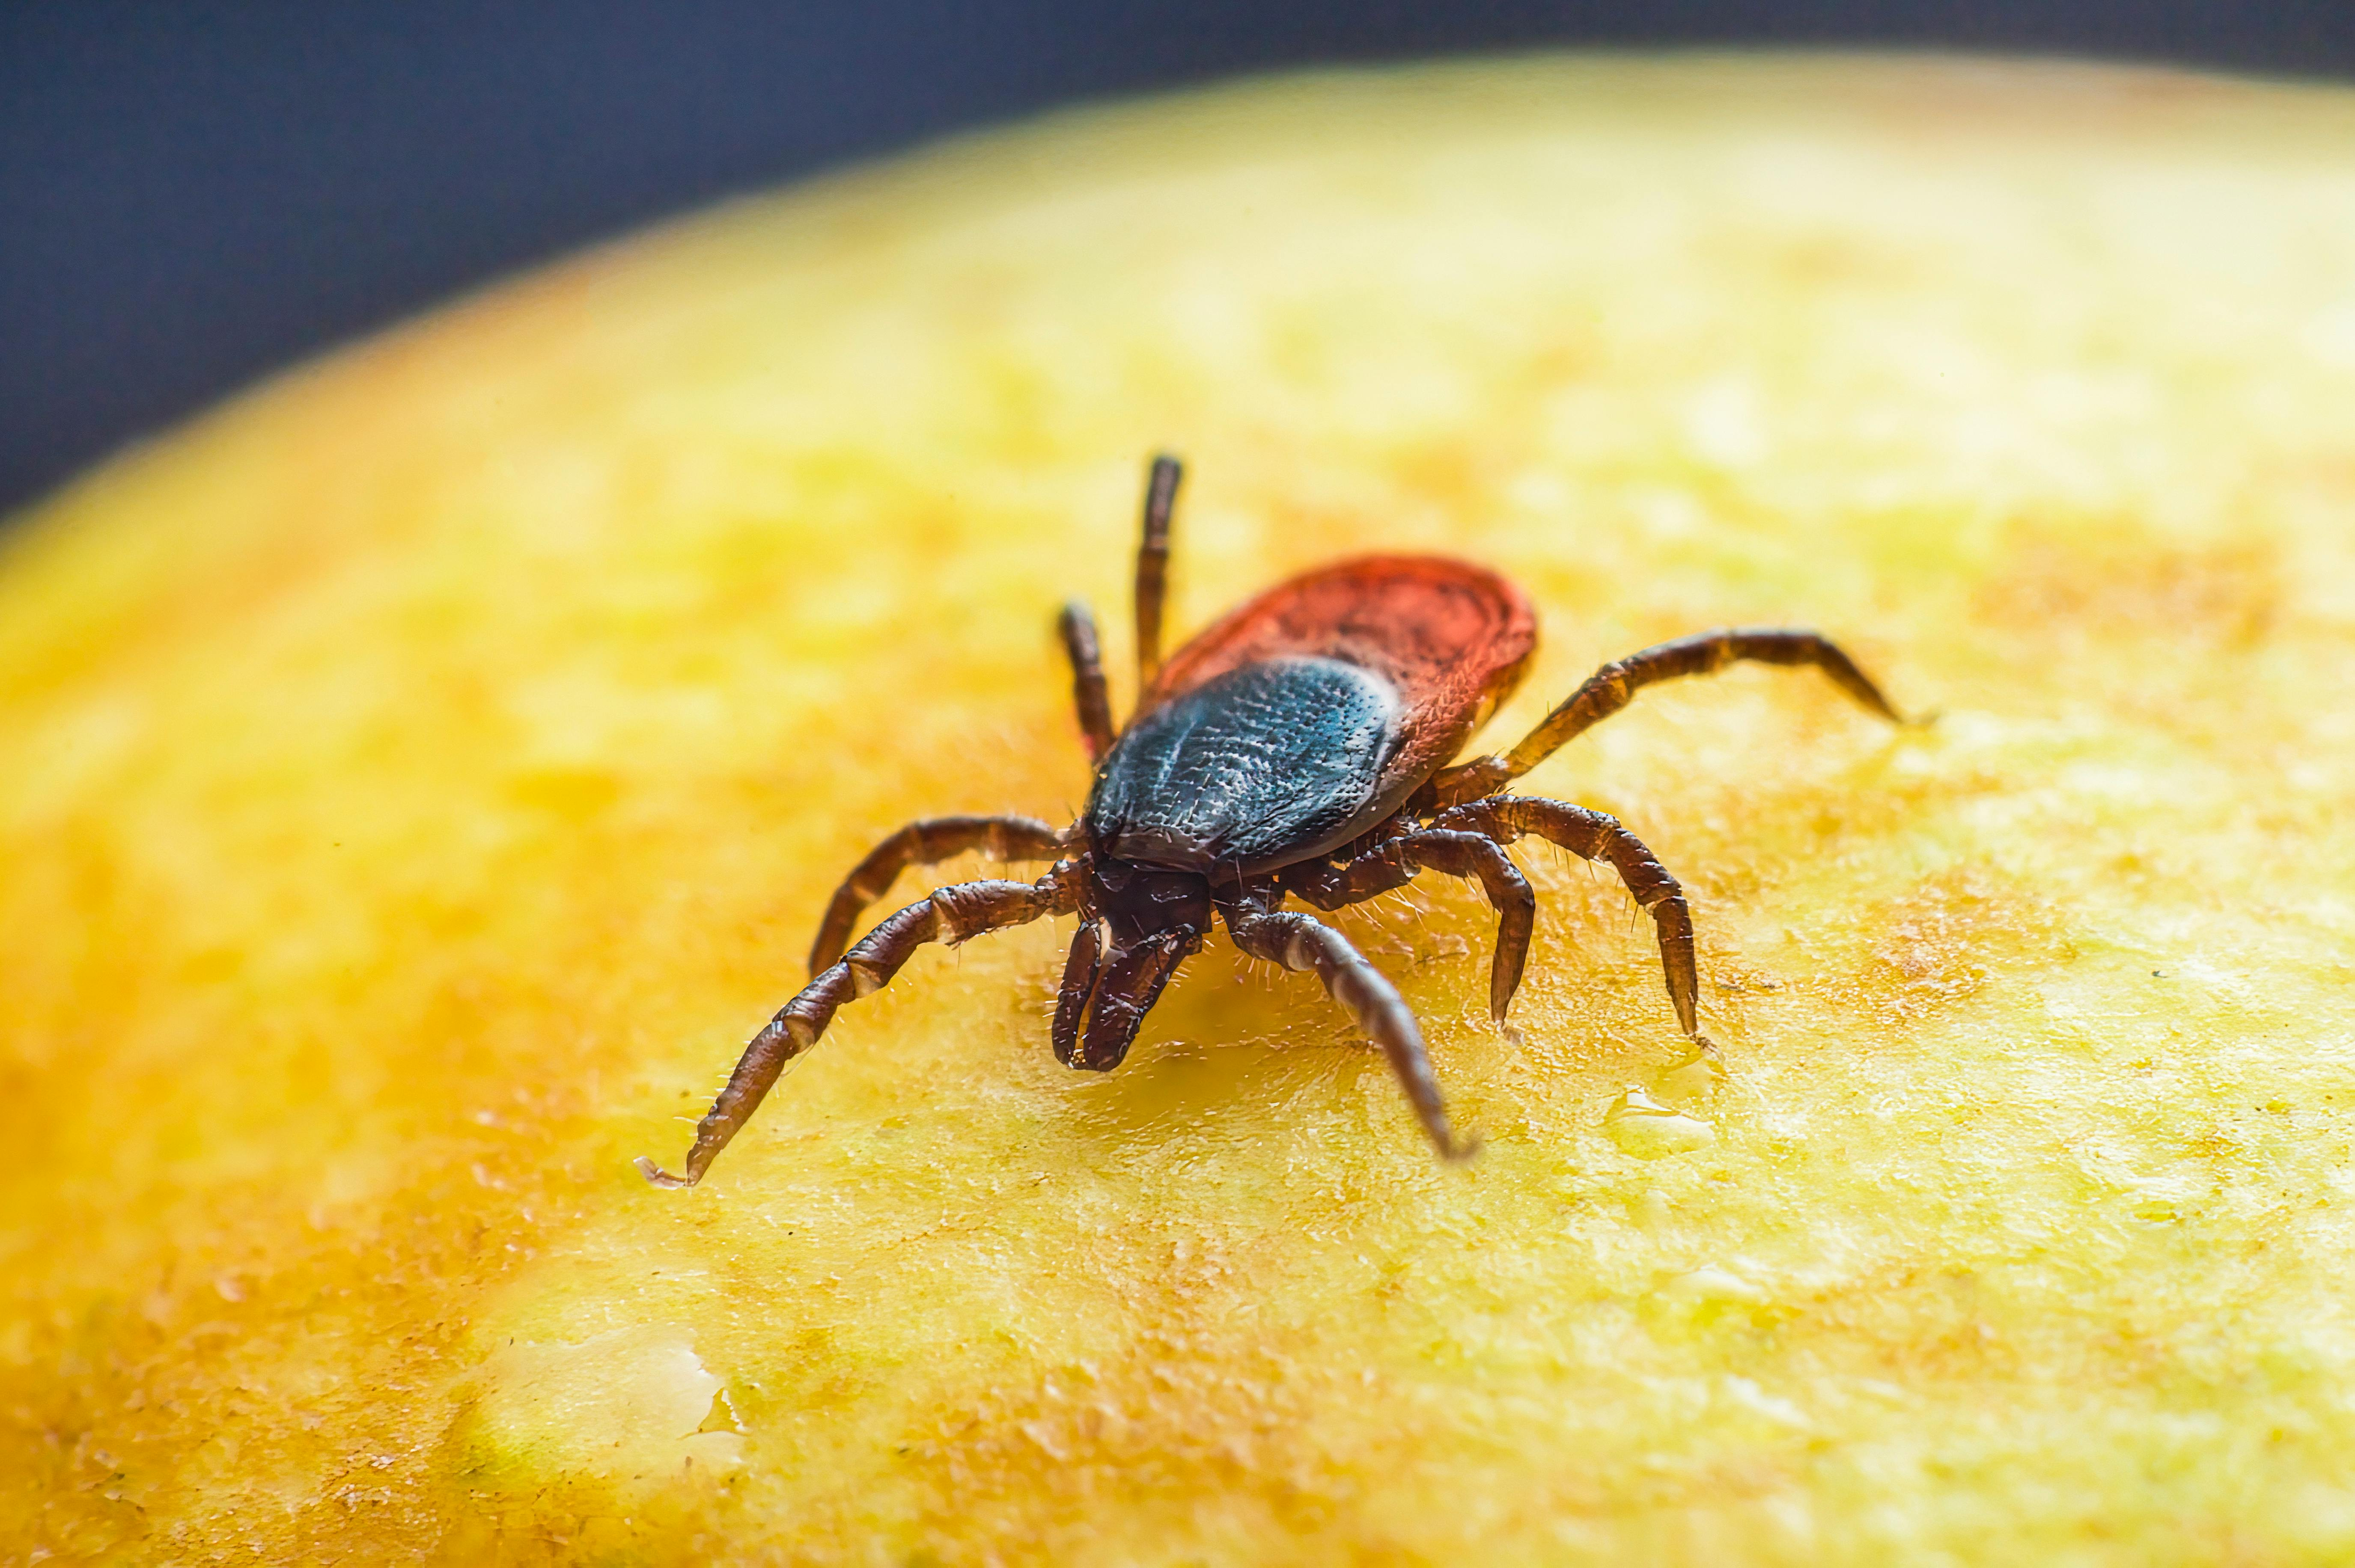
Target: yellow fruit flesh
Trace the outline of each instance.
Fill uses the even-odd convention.
[[[2349,1068],[2355,647],[2355,98],[2146,74],[1926,62],[1689,60],[1460,66],[1276,82],[1063,119],[698,219],[507,287],[278,383],[75,485],[24,521],[0,554],[0,1107],[13,1168],[0,1182],[0,1537],[62,1557],[820,1562],[2339,1562],[2355,1550],[2355,1072]],[[1484,1020],[1491,915],[1452,884],[1337,917],[1422,1012],[1455,1113],[1487,1147],[1466,1169],[1436,1164],[1384,1070],[1314,987],[1210,947],[1188,967],[1116,1073],[1068,1073],[1044,1041],[1066,921],[924,956],[840,1019],[694,1192],[648,1189],[627,1158],[672,1160],[745,1036],[786,997],[832,882],[879,834],[919,814],[1008,809],[1068,820],[1087,785],[1049,621],[1077,592],[1119,634],[1142,457],[1166,443],[1194,464],[1176,536],[1179,633],[1287,571],[1367,548],[1448,550],[1508,571],[1542,607],[1548,641],[1489,739],[1508,742],[1602,658],[1721,623],[1820,625],[1936,724],[1891,732],[1807,675],[1749,670],[1653,693],[1525,783],[1620,815],[1692,890],[1722,1087],[1689,1083],[1645,925],[1607,875],[1529,852],[1542,907],[1515,1046]]]

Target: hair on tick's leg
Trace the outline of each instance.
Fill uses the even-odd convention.
[[[931,865],[975,849],[998,862],[1054,861],[1065,854],[1065,836],[1040,820],[1017,816],[957,816],[918,820],[887,837],[858,864],[833,895],[809,955],[809,972],[815,976],[841,958],[859,913],[886,892],[908,865]]]
[[[674,1176],[643,1157],[634,1163],[648,1180],[664,1187],[692,1187],[751,1116],[788,1063],[817,1041],[841,1005],[885,987],[921,945],[936,941],[954,945],[983,933],[1071,910],[1075,897],[1059,871],[1032,883],[986,880],[946,887],[888,917],[841,958],[810,981],[747,1045],[727,1083],[700,1122],[682,1175]]]
[[[1417,1019],[1393,986],[1337,932],[1305,914],[1272,912],[1263,895],[1246,894],[1219,904],[1238,948],[1248,955],[1272,961],[1294,971],[1314,971],[1330,996],[1347,1010],[1361,1030],[1380,1046],[1428,1136],[1444,1158],[1461,1161],[1477,1153],[1477,1140],[1459,1140],[1451,1125]],[[1264,891],[1280,899],[1280,890]]]
[[[1581,733],[1626,707],[1642,688],[1668,679],[1714,673],[1737,661],[1817,667],[1859,704],[1895,724],[1908,722],[1843,649],[1812,630],[1774,628],[1737,628],[1709,631],[1656,645],[1603,666],[1507,754],[1482,756],[1442,772],[1432,781],[1436,801],[1444,806],[1487,795],[1523,774]]]
[[[1535,895],[1526,879],[1496,841],[1479,833],[1424,827],[1383,839],[1351,861],[1288,867],[1277,875],[1283,887],[1320,909],[1332,912],[1403,888],[1423,869],[1480,882],[1498,918],[1498,931],[1491,966],[1490,1009],[1492,1019],[1502,1029],[1525,968],[1536,908]]]

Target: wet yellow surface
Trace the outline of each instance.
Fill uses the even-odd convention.
[[[499,290],[278,382],[52,498],[0,549],[0,1540],[18,1561],[791,1563],[2342,1562],[2355,1552],[2355,848],[2343,827],[2355,772],[2355,98],[2054,67],[1700,60],[1465,67],[1278,82],[1059,120],[698,219]],[[1704,625],[1798,622],[1833,631],[1933,726],[1892,732],[1809,675],[1751,670],[1653,693],[1526,783],[1621,815],[1693,890],[1721,1087],[1684,1076],[1647,933],[1615,883],[1542,850],[1523,856],[1543,900],[1517,1047],[1484,1020],[1489,916],[1452,884],[1338,917],[1420,1010],[1476,1163],[1440,1167],[1384,1071],[1315,988],[1212,945],[1188,966],[1117,1073],[1066,1072],[1044,1038],[1067,921],[922,956],[802,1062],[698,1190],[651,1189],[629,1157],[672,1158],[744,1037],[786,997],[831,883],[881,832],[923,812],[1072,813],[1088,784],[1049,620],[1077,592],[1118,632],[1141,459],[1165,443],[1193,461],[1177,544],[1179,629],[1288,571],[1359,549],[1445,549],[1510,571],[1543,609],[1547,644],[1492,734],[1507,741],[1601,659]]]

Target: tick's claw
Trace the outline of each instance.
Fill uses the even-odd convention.
[[[1483,1149],[1483,1140],[1476,1135],[1458,1138],[1451,1136],[1441,1151],[1443,1158],[1451,1164],[1463,1164],[1474,1159]]]
[[[638,1157],[634,1163],[642,1175],[652,1184],[665,1189],[682,1189],[694,1185],[693,1179],[675,1176],[664,1170],[646,1157]]]

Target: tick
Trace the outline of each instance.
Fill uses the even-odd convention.
[[[1504,786],[1655,683],[1747,661],[1817,667],[1860,705],[1894,722],[1900,715],[1848,655],[1812,630],[1722,629],[1673,640],[1604,665],[1508,752],[1448,763],[1523,676],[1537,641],[1536,613],[1525,593],[1491,570],[1443,557],[1371,556],[1329,565],[1283,582],[1235,609],[1163,661],[1160,653],[1170,522],[1181,467],[1167,455],[1151,463],[1133,591],[1140,699],[1125,728],[1114,730],[1095,624],[1084,604],[1067,604],[1059,622],[1094,783],[1082,819],[1064,829],[1022,816],[943,816],[913,822],[881,841],[834,893],[810,953],[811,981],[753,1038],[698,1129],[681,1176],[636,1161],[647,1179],[665,1187],[693,1186],[751,1115],[785,1065],[817,1041],[841,1005],[882,988],[926,942],[952,944],[1050,915],[1081,916],[1059,990],[1050,1039],[1063,1064],[1103,1072],[1119,1065],[1163,989],[1218,919],[1244,955],[1314,974],[1383,1052],[1433,1144],[1449,1159],[1474,1152],[1451,1126],[1417,1020],[1392,984],[1333,928],[1284,905],[1293,897],[1328,912],[1401,887],[1425,869],[1479,882],[1499,920],[1489,984],[1489,1012],[1501,1028],[1523,973],[1535,912],[1534,893],[1503,847],[1530,835],[1611,868],[1654,922],[1669,999],[1687,1040],[1706,1050],[1698,1024],[1694,932],[1684,891],[1645,845],[1612,816],[1561,801],[1503,794]],[[1052,862],[1037,881],[979,880],[942,888],[847,942],[860,913],[906,869],[975,850],[1003,862]]]

